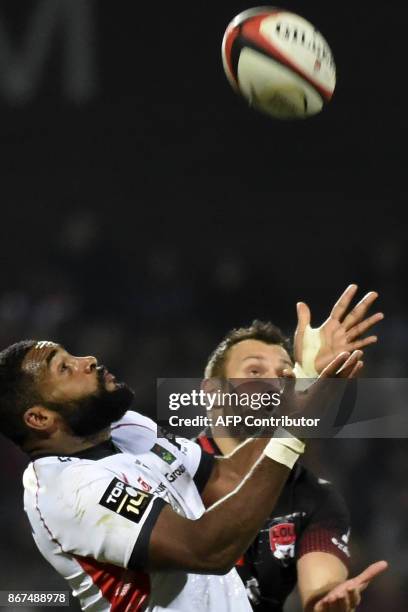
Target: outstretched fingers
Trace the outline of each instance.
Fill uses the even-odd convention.
[[[330,316],[334,319],[339,321],[342,319],[350,305],[351,302],[358,288],[356,284],[350,284],[347,288],[343,293],[335,304],[331,312]]]
[[[354,610],[361,602],[361,598],[359,589],[355,587],[351,586],[349,587],[348,588],[348,594],[351,610]]]
[[[324,402],[342,392],[343,387],[337,384],[333,385],[331,381],[332,378],[340,379],[353,378],[360,371],[363,364],[361,358],[363,354],[362,351],[355,351],[351,354],[347,352],[340,353],[322,372],[317,380],[311,386],[308,391],[308,399],[311,404],[315,402],[313,405],[315,409]]]
[[[347,340],[350,341],[354,340],[356,338],[361,336],[369,329],[384,318],[384,314],[382,312],[378,312],[357,324],[353,325],[352,327],[348,329],[347,334]]]
[[[314,612],[353,612],[361,602],[361,593],[368,585],[376,577],[387,569],[388,565],[386,561],[379,561],[369,566],[359,575],[340,584],[335,587],[320,600],[314,607]]]
[[[350,330],[354,326],[359,323],[363,320],[368,310],[374,302],[378,297],[378,293],[374,291],[369,291],[360,301],[345,318],[343,322],[343,326],[346,330]]]
[[[364,348],[365,347],[376,343],[378,339],[377,336],[369,336],[369,337],[349,343],[347,346],[348,350],[351,351]]]
[[[343,351],[332,360],[322,371],[319,376],[319,379],[331,378],[336,376],[336,374],[340,368],[344,365],[351,356],[349,351]]]
[[[388,563],[383,560],[372,564],[357,576],[353,579],[360,590],[360,591],[364,590],[369,584],[372,580],[382,573],[388,569]]]
[[[363,351],[359,350],[355,350],[338,370],[336,373],[336,377],[341,378],[350,378],[354,377],[354,373],[356,373],[362,368],[363,364],[361,359],[363,355]]]
[[[359,360],[351,371],[348,375],[347,378],[355,378],[358,376],[364,365],[364,362],[361,360]]]

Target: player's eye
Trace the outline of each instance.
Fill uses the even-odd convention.
[[[251,376],[259,376],[260,374],[260,370],[257,368],[251,368],[249,372]]]
[[[68,365],[64,362],[62,362],[59,369],[60,369],[60,372],[65,372],[69,370],[69,369]]]

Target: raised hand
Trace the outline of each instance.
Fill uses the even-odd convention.
[[[311,313],[309,307],[303,302],[299,302],[297,306],[298,322],[294,342],[295,361],[303,367],[305,366],[304,360],[307,358],[313,362],[308,364],[309,370],[313,369],[318,374],[341,352],[345,351],[349,352],[363,348],[376,342],[377,338],[374,334],[362,339],[362,335],[384,318],[383,313],[378,312],[373,315],[366,317],[366,313],[378,297],[378,293],[372,291],[366,294],[354,308],[349,311],[351,302],[357,291],[357,285],[351,284],[338,299],[326,321],[318,328],[310,329]],[[305,346],[313,336],[314,347]]]
[[[306,391],[298,391],[295,386],[296,381],[290,369],[283,371],[285,382],[284,389],[281,395],[281,401],[279,409],[279,414],[293,417],[318,418],[330,417],[330,410],[337,408],[347,387],[347,379],[355,378],[363,366],[363,351],[357,350],[351,354],[347,352],[343,352],[336,356],[323,370],[315,381],[310,385]],[[299,427],[288,427],[284,427],[297,437],[304,438],[306,431]]]
[[[378,561],[368,567],[359,575],[340,584],[335,587],[314,605],[313,612],[353,612],[361,602],[361,593],[365,590],[372,580],[382,573],[387,569],[388,565],[386,561]]]

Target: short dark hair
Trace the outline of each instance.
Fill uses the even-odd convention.
[[[250,339],[260,341],[269,344],[280,345],[291,355],[291,348],[289,340],[277,326],[270,322],[266,322],[255,319],[249,326],[230,330],[209,357],[205,370],[205,378],[224,378],[224,369],[229,350],[235,345],[242,341]]]
[[[37,342],[33,340],[24,340],[11,345],[0,352],[0,432],[17,444],[21,446],[26,439],[29,433],[29,429],[25,424],[23,420],[24,412],[39,400],[33,376],[22,370],[22,364],[25,357],[28,352]]]

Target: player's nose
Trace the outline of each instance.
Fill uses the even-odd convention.
[[[80,358],[82,362],[84,370],[86,373],[90,373],[94,370],[96,369],[98,362],[95,356],[87,356],[85,357]]]

